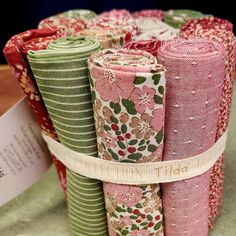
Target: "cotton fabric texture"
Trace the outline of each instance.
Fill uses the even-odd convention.
[[[200,39],[190,40],[178,39],[165,44],[160,47],[158,53],[160,62],[166,67],[166,113],[165,124],[164,161],[187,158],[201,153],[209,149],[215,142],[221,92],[223,83],[222,78],[224,75],[224,63],[225,51],[222,46],[209,40]],[[210,170],[202,175],[186,180],[162,184],[165,231],[165,236],[180,235],[195,235],[208,236],[209,195],[210,177]]]
[[[216,142],[226,130],[228,126],[229,119],[232,102],[233,89],[235,66],[235,54],[234,52],[235,48],[234,36],[232,32],[226,29],[230,29],[230,24],[226,21],[215,18],[214,17],[212,21],[210,17],[209,22],[205,19],[201,19],[191,28],[187,28],[184,26],[181,33],[181,37],[188,38],[194,37],[198,37],[207,38],[223,45],[226,51],[225,60],[225,69],[224,76],[220,79],[223,81],[224,85],[221,93],[220,112],[218,120],[216,138]],[[225,154],[223,153],[219,158],[212,170],[210,186],[210,190],[209,203],[210,207],[209,220],[209,226],[212,227],[214,222],[216,218],[219,214],[222,203],[223,190],[224,170]]]
[[[3,50],[3,53],[14,75],[18,82],[21,89],[24,93],[28,99],[28,102],[31,108],[42,131],[51,137],[58,141],[58,138],[41,96],[41,95],[36,84],[35,79],[29,66],[27,58],[27,52],[30,50],[38,50],[45,49],[50,42],[64,35],[55,27],[51,29],[40,29],[28,30],[12,37],[6,44]],[[65,166],[52,155],[51,156],[58,173],[59,178],[64,191],[66,192],[66,171]]]
[[[30,65],[33,72],[49,113],[62,144],[75,151],[92,156],[97,157],[97,146],[90,90],[88,76],[87,59],[93,53],[101,49],[101,45],[98,41],[79,36],[77,37],[67,37],[59,39],[49,44],[47,50],[35,51],[30,51],[28,54]],[[102,185],[100,181],[88,178],[75,173],[67,168],[68,182],[68,205],[70,228],[72,235],[96,235],[103,236],[107,235],[107,226]]]
[[[88,62],[89,66],[91,87],[96,128],[99,158],[117,162],[137,163],[148,162],[161,161],[163,148],[165,85],[164,69],[150,53],[138,50],[129,50],[125,49],[115,50],[107,49],[92,55]],[[104,182],[104,194],[105,198],[109,231],[109,235],[163,235],[163,224],[162,205],[159,184],[144,185],[140,186],[116,184]]]

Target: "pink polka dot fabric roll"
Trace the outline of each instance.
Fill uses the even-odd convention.
[[[180,36],[187,39],[189,38],[198,37],[210,39],[223,45],[226,51],[225,58],[225,72],[223,77],[221,78],[224,84],[221,95],[220,108],[220,112],[218,120],[216,137],[216,141],[221,137],[226,130],[228,126],[229,119],[232,101],[233,89],[234,76],[235,68],[235,38],[233,33],[228,29],[232,29],[230,22],[216,18],[205,19],[204,18],[199,20],[194,24],[188,24],[193,26],[190,28],[184,26],[181,32]],[[211,176],[210,189],[209,204],[210,208],[209,219],[209,225],[211,229],[216,218],[219,214],[222,203],[223,192],[224,170],[225,154],[223,153],[214,166],[212,170]]]
[[[219,110],[219,106],[222,87],[222,77],[224,74],[224,59],[225,53],[224,48],[220,45],[211,41],[202,39],[188,40],[178,39],[165,44],[160,47],[158,52],[160,62],[166,67],[166,117],[165,122],[164,161],[187,158],[201,153],[207,150],[215,143],[215,139]],[[210,170],[202,175],[186,180],[162,184],[165,231],[165,236],[208,236],[208,217],[209,209],[208,200],[209,196]]]

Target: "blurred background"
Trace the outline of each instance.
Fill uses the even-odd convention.
[[[122,0],[118,1],[106,0],[33,0],[22,0],[20,1],[4,1],[4,7],[1,8],[0,20],[1,24],[0,35],[0,45],[1,51],[9,38],[14,35],[28,29],[38,28],[37,27],[38,22],[42,19],[55,14],[71,9],[81,8],[93,10],[97,13],[115,8],[119,9],[124,8],[132,12],[142,9],[151,9],[155,8],[164,10],[175,9],[191,9],[200,11],[206,14],[210,14],[222,18],[227,19],[236,25],[236,11],[232,5],[233,0],[214,0],[214,4],[211,0]],[[2,53],[0,53],[0,64],[6,63]],[[235,34],[235,27],[234,32]]]

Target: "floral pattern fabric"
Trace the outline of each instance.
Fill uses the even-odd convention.
[[[165,83],[164,70],[162,66],[157,64],[156,58],[147,52],[122,49],[118,50],[104,50],[93,55],[89,60],[90,78],[94,108],[94,112],[98,146],[98,154],[100,158],[113,161],[139,163],[146,162],[161,161],[163,148],[164,118]],[[160,194],[160,188],[158,184],[137,186],[131,185],[124,185],[112,183],[104,183],[104,191],[110,235],[163,235],[163,223],[162,206]]]
[[[109,30],[109,31],[101,29],[87,29],[80,32],[79,35],[90,37],[97,40],[101,43],[103,49],[110,48],[118,48],[116,49],[123,47],[124,44],[130,41],[131,41],[131,34],[128,32],[120,30]]]
[[[136,24],[134,19],[130,13],[126,10],[110,10],[112,11],[102,13],[95,18],[88,22],[88,28],[92,29],[101,28],[107,30],[123,30],[131,33],[132,37],[133,36],[140,34],[138,26]]]
[[[234,77],[235,67],[235,55],[234,51],[235,49],[234,34],[230,31],[225,28],[230,29],[231,25],[227,21],[216,18],[209,18],[209,22],[205,19],[196,20],[196,23],[194,23],[192,28],[187,28],[183,25],[183,29],[181,32],[181,36],[185,38],[189,38],[195,36],[208,38],[219,43],[223,45],[226,51],[225,62],[225,71],[224,76],[222,79],[224,83],[221,96],[220,105],[220,111],[218,121],[216,137],[216,142],[226,130],[228,126],[229,119],[232,102],[233,88]],[[210,182],[209,207],[210,205],[209,222],[209,226],[211,229],[216,218],[219,214],[222,203],[223,191],[224,169],[224,164],[225,154],[223,153],[215,164],[212,170]]]
[[[3,50],[4,55],[9,65],[23,92],[24,92],[28,99],[29,104],[43,132],[58,141],[58,138],[51,121],[49,117],[43,101],[39,92],[33,75],[29,67],[27,58],[26,57],[28,50],[36,50],[45,49],[50,42],[64,35],[55,27],[51,29],[29,30],[14,36],[8,41]],[[58,160],[51,154],[58,173],[62,187],[66,192],[66,175],[65,166]]]

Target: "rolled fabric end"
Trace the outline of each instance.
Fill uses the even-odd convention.
[[[152,39],[154,40],[142,40],[132,41],[124,45],[124,48],[130,49],[141,50],[151,53],[153,56],[157,57],[157,53],[158,49],[162,44],[162,41]]]
[[[220,29],[230,31],[232,32],[233,30],[233,24],[227,20],[226,19],[222,19],[212,16],[204,16],[198,19],[193,19],[189,20],[181,27],[181,31],[184,32],[188,31],[193,32],[197,29],[209,30],[212,29]]]
[[[220,98],[223,84],[225,50],[221,44],[205,39],[194,39],[190,40],[176,39],[161,46],[158,51],[159,61],[166,67],[166,78],[167,82],[165,132],[164,160],[170,160],[186,158],[190,156],[199,154],[209,149],[215,142],[215,138],[219,113]],[[202,175],[187,180],[170,183],[162,184],[163,203],[165,222],[164,226],[166,235],[195,235],[208,236],[208,230],[209,198],[210,174],[210,170]]]
[[[165,76],[165,71],[164,67],[158,64],[156,58],[147,52],[139,50],[130,50],[126,49],[112,50],[108,49],[96,53],[91,56],[88,61],[90,72],[90,84],[92,92],[94,113],[98,146],[98,156],[103,159],[112,161],[121,162],[125,164],[132,163],[154,162],[161,161],[162,157],[164,134],[164,126]],[[159,184],[137,185],[131,185],[117,184],[104,182],[104,192],[107,214],[109,233],[111,235],[163,235],[163,220],[161,194]]]
[[[112,30],[96,29],[87,29],[80,32],[79,31],[79,35],[84,35],[82,36],[90,37],[97,40],[101,43],[103,49],[110,48],[121,48],[125,44],[131,40],[131,36],[130,32],[128,32],[121,30]]]
[[[188,20],[198,18],[204,15],[202,13],[198,11],[190,10],[186,9],[182,9],[172,10],[172,9],[166,12],[165,12],[163,20],[168,24],[175,28],[181,28],[182,25]]]

